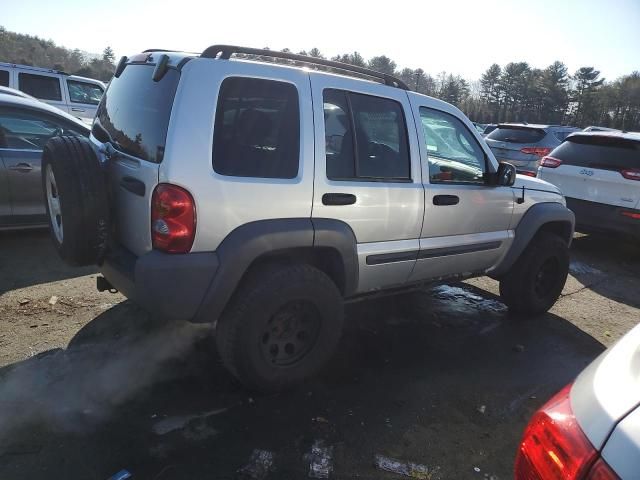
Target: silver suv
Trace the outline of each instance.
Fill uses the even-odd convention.
[[[99,107],[90,140],[67,137],[50,141],[43,155],[43,187],[47,195],[53,242],[64,259],[75,265],[98,263],[104,276],[98,279],[99,290],[117,289],[158,316],[212,323],[222,361],[243,384],[259,390],[280,389],[315,372],[329,358],[341,335],[344,302],[372,295],[405,292],[429,282],[489,274],[501,281],[501,294],[511,309],[535,315],[553,306],[566,280],[574,219],[557,187],[536,179],[516,177],[513,165],[499,164],[469,120],[451,104],[409,91],[400,80],[363,68],[293,54],[229,46],[211,46],[200,55],[153,50],[121,60]]]
[[[576,127],[557,125],[522,124],[507,123],[509,124],[500,124],[484,138],[486,142],[493,152],[499,162],[505,161],[513,164],[517,168],[517,172],[528,176],[535,177],[539,165],[542,158],[547,155],[556,147],[562,143],[567,136],[574,132],[581,131]]]

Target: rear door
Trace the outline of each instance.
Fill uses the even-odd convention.
[[[50,114],[34,110],[18,109],[6,107],[0,107],[0,127],[2,134],[0,153],[6,170],[6,177],[11,205],[12,223],[45,223],[45,209],[41,183],[41,156],[45,143],[54,136],[63,134],[80,135],[84,134],[78,128]]]
[[[19,69],[15,73],[17,76],[17,88],[22,91],[29,94],[38,99],[54,106],[68,113],[66,90],[62,84],[62,79],[60,74],[51,74]]]
[[[75,79],[65,78],[64,81],[67,88],[67,92],[69,99],[69,113],[74,116],[83,120],[92,121],[95,116],[97,111],[97,107],[104,92],[103,88],[100,84]]]
[[[120,243],[136,255],[141,255],[151,249],[150,216],[151,197],[158,180],[159,165],[163,160],[167,133],[175,94],[180,78],[179,71],[172,67],[157,83],[151,79],[155,64],[129,64],[120,76],[112,80],[108,89],[102,98],[92,130],[92,138],[108,159],[108,169],[116,236]]]
[[[10,217],[11,213],[10,194],[9,190],[8,177],[2,154],[4,146],[2,137],[0,137],[0,225],[6,225],[11,223]]]
[[[315,126],[315,168],[313,217],[336,219],[346,222],[355,233],[359,263],[359,280],[358,291],[362,292],[406,282],[414,266],[419,248],[419,238],[424,206],[424,198],[419,160],[419,151],[415,135],[415,126],[406,92],[400,89],[343,77],[315,74],[311,78]]]
[[[566,197],[610,205],[632,208],[636,207],[640,201],[640,175],[632,172],[640,172],[640,142],[614,136],[600,135],[576,135],[569,138],[549,155],[561,162],[556,168],[541,166],[539,177],[559,187]]]

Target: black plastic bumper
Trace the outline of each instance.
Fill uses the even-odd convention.
[[[219,267],[218,257],[215,252],[207,252],[183,254],[168,254],[157,251],[152,251],[138,257],[122,247],[111,252],[100,267],[101,272],[110,283],[124,295],[137,303],[151,313],[169,319],[192,319],[196,314],[204,298]]]
[[[576,230],[587,233],[592,232],[615,232],[640,238],[640,220],[623,215],[622,212],[626,212],[640,214],[640,210],[637,210],[571,198],[566,197],[567,207],[573,211],[576,217]]]

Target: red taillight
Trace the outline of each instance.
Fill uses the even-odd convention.
[[[537,176],[536,172],[528,171],[518,171],[517,173],[521,174],[526,176],[535,177]]]
[[[515,468],[515,479],[520,480],[575,480],[582,479],[584,475],[592,465],[598,454],[580,428],[572,411],[569,396],[571,385],[568,385],[559,392],[540,409],[534,415],[526,429],[518,451]]]
[[[626,170],[621,170],[620,172],[624,178],[631,180],[635,180],[640,181],[640,169],[624,169]]]
[[[554,157],[548,156],[544,156],[541,161],[540,165],[547,168],[556,168],[562,164],[562,161]]]
[[[619,213],[623,216],[625,216],[636,220],[640,220],[640,213],[638,212],[626,211],[622,211]]]
[[[550,153],[552,149],[547,147],[525,147],[520,150],[521,153],[528,154],[536,155],[537,156],[542,157],[549,154]]]
[[[154,248],[170,253],[186,253],[190,251],[194,241],[196,225],[196,215],[195,204],[191,195],[183,188],[168,184],[159,184],[155,189],[152,196],[151,223],[152,243]]]
[[[584,480],[619,480],[618,476],[601,457],[594,464],[586,476]]]

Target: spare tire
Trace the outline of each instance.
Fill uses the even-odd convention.
[[[98,159],[89,140],[83,137],[69,136],[58,136],[49,140],[45,146],[42,157],[42,185],[51,237],[57,251],[64,261],[73,266],[82,266],[100,263],[106,251],[110,228],[107,190],[103,173]]]

